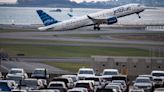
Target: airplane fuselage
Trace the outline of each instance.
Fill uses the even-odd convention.
[[[90,14],[87,14],[91,17],[97,19],[107,19],[113,16],[119,18],[125,16],[132,15],[130,14],[135,14],[135,13],[137,14],[143,11],[144,11],[144,7],[140,6],[142,5],[136,4],[130,4],[126,5],[110,9],[108,9],[94,13]],[[94,25],[94,22],[90,20],[87,16],[88,15],[86,15],[73,19],[66,20],[58,23],[43,27],[40,27],[39,30],[45,30],[50,29],[59,31],[60,30],[69,30],[78,28],[87,26]]]

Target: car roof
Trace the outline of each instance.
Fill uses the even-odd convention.
[[[10,80],[0,80],[0,82],[14,82],[16,81]]]
[[[62,75],[62,77],[77,77],[77,75]]]
[[[26,78],[28,79],[23,79],[26,80],[38,80],[34,78]]]
[[[84,90],[88,90],[85,88],[75,87],[77,88],[69,89],[69,91],[75,91]]]
[[[11,68],[11,70],[24,70],[21,68]]]
[[[123,80],[113,80],[112,83],[113,81],[116,82],[126,82]]]
[[[152,71],[152,73],[164,73],[164,71],[159,70],[156,70]]]
[[[146,77],[138,77],[135,79],[149,79],[150,81],[150,78]]]
[[[78,70],[94,70],[91,68],[81,68]]]
[[[89,80],[80,80],[76,82],[79,83],[88,83],[93,82],[95,81]]]
[[[117,71],[118,73],[118,70],[116,69],[104,69],[104,71]]]
[[[139,77],[152,77],[152,75],[139,75]]]
[[[108,85],[106,85],[106,87],[110,87],[115,86],[120,88],[120,86],[119,85],[115,85],[114,83],[114,85],[110,84]]]
[[[64,82],[58,81],[52,81],[48,84],[66,84]]]
[[[85,78],[95,78],[100,79],[102,77],[100,76],[89,76]]]
[[[45,68],[35,68],[35,70],[45,70]]]

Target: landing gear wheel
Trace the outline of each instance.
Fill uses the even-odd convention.
[[[94,30],[100,30],[100,27],[98,26],[94,26]]]
[[[94,30],[98,29],[96,27],[96,26],[94,26]]]
[[[98,30],[100,30],[100,27],[97,27]]]
[[[137,13],[139,19],[142,17],[138,14],[140,13]]]

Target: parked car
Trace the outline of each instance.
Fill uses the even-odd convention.
[[[88,92],[87,88],[72,88],[74,89],[70,89],[66,92]]]
[[[41,81],[42,81],[44,86],[46,87],[47,85],[47,80],[49,77],[48,70],[44,68],[36,68],[33,72],[31,76],[32,78],[41,79]]]
[[[10,92],[11,91],[17,88],[17,83],[16,85],[15,81],[11,80],[0,80],[0,91]]]
[[[126,92],[127,90],[127,86],[124,80],[113,80],[112,83],[121,83],[123,88],[123,92]]]
[[[153,86],[150,79],[146,77],[137,77],[133,85],[133,88],[136,89],[144,89],[145,92],[153,92]]]
[[[164,92],[164,88],[159,88],[155,89],[155,91],[153,92]]]
[[[113,89],[114,92],[122,92],[121,87],[118,85],[108,85],[104,88]]]
[[[151,75],[139,75],[139,77],[145,77],[149,78],[153,86],[153,91],[155,87],[155,81],[154,83],[153,76]]]
[[[162,87],[164,82],[160,77],[153,77],[154,86],[155,88],[160,87]]]
[[[41,80],[37,79],[29,78],[30,79],[26,79],[22,80],[20,87],[21,85],[21,89],[24,89],[28,91],[31,90],[38,90],[44,88],[44,86]]]
[[[94,85],[93,81],[81,80],[77,82],[75,86],[75,88],[78,87],[87,88],[88,92],[94,92],[95,88],[94,90]]]
[[[59,92],[67,92],[67,88],[65,83],[63,82],[55,81],[51,81],[48,86],[47,88],[50,89],[56,89],[61,91]]]
[[[95,73],[93,69],[91,68],[80,68],[77,74],[78,80],[83,80],[87,77],[94,77],[95,75]]]
[[[129,90],[130,81],[129,83],[127,76],[127,75],[116,75],[112,76],[112,81],[115,80],[121,80],[125,81],[127,87],[126,92],[130,91]]]
[[[163,83],[164,79],[164,71],[156,70],[155,70],[151,72],[152,77],[153,75],[153,80],[156,80],[154,81],[156,86],[160,86],[158,85],[163,86],[164,86],[164,81]],[[162,81],[159,80],[162,79]],[[162,83],[162,84],[161,85],[161,83]]]
[[[32,78],[43,79],[48,79],[49,77],[48,70],[44,68],[36,68],[33,72],[31,76]]]
[[[64,78],[60,77],[56,77],[51,80],[52,81],[57,81],[64,82],[67,88],[69,89],[73,88],[74,84],[71,78]]]
[[[7,75],[6,76],[7,79],[10,80],[15,80],[18,84],[19,82],[19,81],[24,79],[28,78],[28,77],[27,73],[23,70],[25,69],[19,68],[11,68],[11,69]]]
[[[123,92],[123,85],[120,83],[110,83],[104,87],[106,88],[108,86],[112,85],[116,85],[120,87],[121,91],[122,92]]]
[[[106,80],[107,81],[112,81],[112,76],[117,75],[119,75],[119,73],[117,69],[104,69],[102,74],[102,78]]]

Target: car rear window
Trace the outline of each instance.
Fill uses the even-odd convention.
[[[52,84],[51,83],[50,88],[59,87],[63,87],[63,85],[61,84]]]
[[[90,88],[89,83],[78,83],[77,82],[76,87],[79,87]]]
[[[68,83],[68,80],[66,79],[54,79],[51,81],[60,81],[66,83]]]

